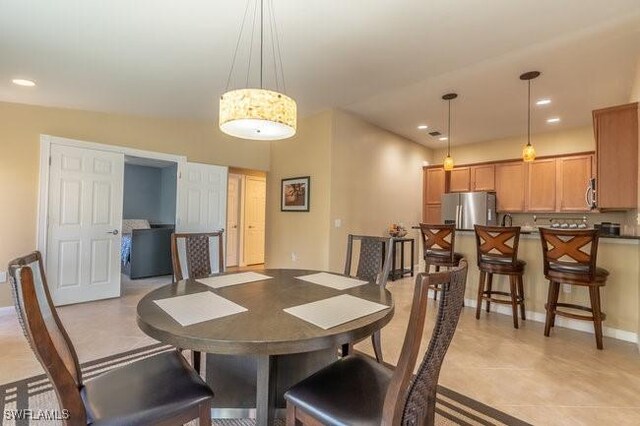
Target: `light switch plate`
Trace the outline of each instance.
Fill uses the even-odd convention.
[[[341,219],[335,219],[334,222],[334,227],[336,228],[340,228],[341,226]]]
[[[7,272],[5,271],[0,271],[0,283],[3,283],[7,281]]]
[[[563,284],[562,287],[564,293],[571,293],[572,287],[571,289],[571,285],[567,284]]]

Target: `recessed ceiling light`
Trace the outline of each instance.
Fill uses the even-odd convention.
[[[36,86],[36,83],[34,81],[26,79],[19,79],[17,78],[12,80],[12,83],[16,85],[27,87],[32,87]]]
[[[541,99],[536,102],[536,105],[541,106],[547,105],[551,103],[551,100],[549,99]]]
[[[423,130],[428,128],[428,126],[423,124],[416,127],[419,128],[417,129]]]
[[[448,137],[440,137],[439,140],[442,141],[447,141],[448,139]]]
[[[560,122],[560,118],[558,117],[553,117],[546,120],[548,124],[549,123],[552,124]]]

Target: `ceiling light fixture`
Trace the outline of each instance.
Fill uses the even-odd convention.
[[[13,79],[12,82],[13,84],[25,87],[32,87],[36,86],[36,84],[33,80],[23,79],[15,78],[17,79]]]
[[[536,105],[540,106],[549,105],[551,102],[551,100],[547,98],[543,99],[541,99],[536,102]]]
[[[428,126],[423,124],[416,127],[420,130],[423,130],[428,129]]]
[[[449,139],[446,137],[440,137],[439,140],[442,141],[446,141]]]
[[[557,123],[561,121],[559,117],[553,117],[548,119],[547,118],[547,123],[553,124]]]
[[[443,162],[443,166],[445,171],[449,171],[453,170],[454,166],[454,162],[450,152],[451,140],[451,101],[459,96],[455,93],[449,93],[442,96],[442,99],[448,101],[448,122],[447,137],[445,138],[447,141],[447,155]],[[442,140],[442,138],[439,139]]]
[[[527,82],[528,86],[527,109],[527,143],[524,147],[522,156],[524,162],[531,162],[535,160],[535,150],[531,143],[531,80],[537,78],[541,73],[538,71],[531,71],[520,75],[520,79]]]
[[[271,52],[273,56],[273,74],[275,82],[275,91],[266,89],[264,82],[265,8],[264,0],[247,0],[245,11],[234,53],[225,91],[220,99],[219,124],[221,131],[234,137],[255,140],[279,140],[291,137],[296,134],[297,122],[297,105],[293,99],[280,92],[280,83],[282,83],[282,92],[286,91],[280,46],[273,7],[273,0],[267,0],[268,4]],[[253,11],[253,25],[250,32],[249,49],[249,56],[244,89],[229,90],[232,76],[245,25],[252,3],[254,4]],[[260,45],[259,60],[259,88],[249,88],[249,77],[251,73],[251,62],[253,50],[255,26],[258,14],[260,19],[259,26]]]

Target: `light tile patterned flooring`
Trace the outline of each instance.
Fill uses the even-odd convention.
[[[636,345],[606,338],[604,351],[596,351],[593,335],[560,328],[555,329],[550,338],[544,338],[542,324],[526,320],[519,330],[512,329],[511,317],[495,313],[485,314],[477,322],[472,308],[465,308],[457,331],[441,372],[440,384],[533,424],[594,424],[640,425],[640,356]],[[123,298],[62,307],[59,312],[83,362],[151,344],[153,340],[142,333],[137,327],[135,307],[139,299],[154,287],[171,281],[168,277],[131,282],[123,278]],[[22,334],[14,314],[7,311],[0,315],[0,384],[43,373]],[[407,278],[389,283],[396,305],[394,320],[382,331],[383,349],[386,360],[395,363],[399,355],[408,319],[413,289],[413,279]],[[423,351],[429,338],[436,305],[429,303],[429,320],[423,341]],[[370,345],[365,341],[356,347],[370,353]]]

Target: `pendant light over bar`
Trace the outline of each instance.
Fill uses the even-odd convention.
[[[531,71],[520,75],[520,79],[526,81],[528,85],[527,110],[527,144],[523,148],[523,152],[522,156],[524,162],[530,162],[534,161],[536,156],[534,147],[531,144],[531,80],[536,78],[542,74],[538,71]]]
[[[280,79],[282,83],[283,91],[286,90],[279,39],[273,9],[273,0],[267,0],[269,10],[271,45],[274,72],[275,90],[266,89],[264,84],[265,10],[265,0],[248,0],[246,7],[227,82],[226,91],[220,98],[219,125],[222,132],[238,138],[256,140],[277,140],[289,138],[295,135],[297,126],[297,109],[296,102],[291,98],[280,92]],[[229,90],[237,56],[251,4],[253,4],[253,21],[255,25],[258,12],[260,29],[259,88],[249,88],[249,79],[251,71],[251,62],[253,50],[253,36],[255,28],[251,28],[249,44],[249,55],[246,75],[245,88],[233,90]]]
[[[447,141],[447,155],[443,162],[443,166],[445,171],[449,171],[453,170],[454,166],[454,162],[450,152],[451,140],[451,101],[459,96],[455,93],[449,93],[442,96],[442,99],[448,101],[448,118]]]

